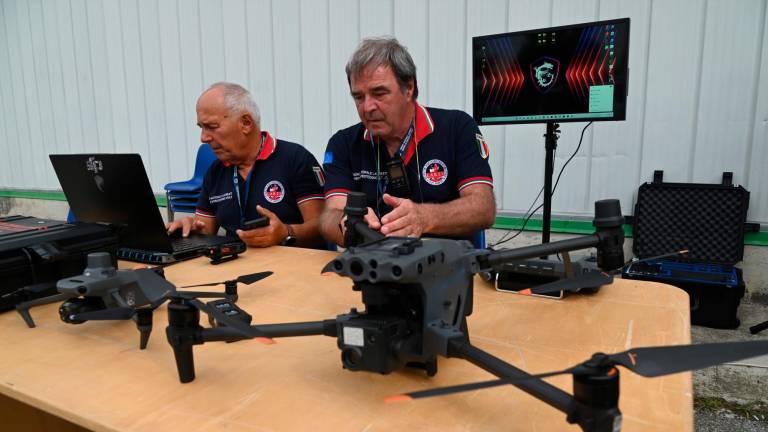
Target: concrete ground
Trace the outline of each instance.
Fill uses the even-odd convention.
[[[694,393],[697,403],[695,414],[695,431],[768,431],[768,356],[756,358],[694,372]],[[738,310],[741,326],[733,330],[722,330],[691,326],[692,343],[698,343],[761,339],[768,340],[768,329],[757,335],[750,335],[748,327],[768,320],[768,247],[746,246],[744,260],[739,265],[743,270],[747,291]],[[65,219],[68,209],[67,204],[63,202],[10,198],[0,198],[0,216],[19,214],[54,219]],[[513,240],[499,247],[511,248],[540,243],[541,234],[537,232],[524,232]],[[487,245],[493,245],[508,231],[491,229],[487,231]],[[631,258],[631,238],[625,242],[625,257]],[[552,241],[573,237],[573,235],[552,234]],[[588,255],[588,251],[572,253],[574,259]],[[161,208],[161,214],[166,217],[165,208]],[[712,404],[713,400],[724,402]],[[756,403],[759,407],[753,410]]]

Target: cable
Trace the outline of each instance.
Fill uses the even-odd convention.
[[[533,207],[544,189],[543,186],[526,213],[526,217],[522,226],[518,229],[516,234],[510,238],[506,238],[513,230],[508,231],[499,241],[489,246],[489,248],[493,248],[504,243],[511,241],[522,233],[531,217],[540,209],[544,206],[542,204],[532,211],[534,212],[530,212],[531,207]],[[567,166],[579,151],[582,144],[585,131],[593,122],[591,121],[585,125],[581,132],[579,141],[577,147],[561,168],[559,172],[555,183],[552,190],[552,197],[553,197],[562,174]]]

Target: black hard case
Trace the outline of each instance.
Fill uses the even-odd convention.
[[[655,171],[654,181],[640,186],[635,207],[633,226],[633,250],[636,257],[642,259],[657,256],[684,249],[690,251],[685,255],[674,260],[693,263],[714,263],[728,268],[743,259],[745,226],[749,200],[749,192],[741,186],[733,186],[732,173],[724,172],[722,184],[678,183],[663,183],[663,171]],[[740,325],[737,310],[745,290],[741,269],[736,269],[738,280],[737,286],[705,284],[665,277],[624,274],[624,278],[656,281],[674,285],[686,291],[691,299],[691,324],[717,328],[735,328]]]
[[[78,223],[72,224],[23,216],[0,217],[0,311],[14,308],[15,304],[25,299],[15,295],[2,297],[22,287],[47,282],[54,282],[60,279],[81,274],[86,266],[87,254],[93,252],[109,252],[115,265],[118,240],[117,236],[107,227],[96,224]],[[26,231],[3,230],[2,227],[24,227],[22,226],[37,227]],[[33,297],[40,297],[55,294],[55,289],[51,289]]]

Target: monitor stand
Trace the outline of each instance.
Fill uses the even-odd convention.
[[[552,179],[554,168],[554,153],[556,149],[560,132],[558,123],[546,122],[545,145],[545,172],[543,198],[542,242],[542,244],[550,242],[551,218]],[[546,257],[541,258],[546,259]]]

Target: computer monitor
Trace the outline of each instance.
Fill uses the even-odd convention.
[[[473,115],[477,123],[483,125],[500,124],[602,121],[625,120],[626,110],[630,19],[619,19],[477,37],[473,37]]]

